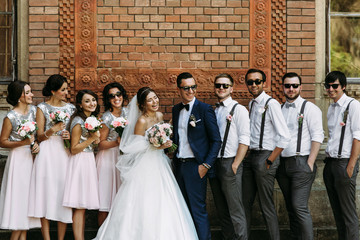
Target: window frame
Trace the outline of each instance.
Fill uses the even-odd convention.
[[[17,78],[17,55],[18,57],[17,50],[17,1],[15,0],[11,0],[12,2],[12,7],[11,12],[7,11],[7,12],[0,11],[0,15],[11,15],[12,24],[11,41],[11,59],[10,63],[12,67],[11,75],[7,76],[0,76],[0,84],[8,84],[13,81]]]
[[[326,33],[327,41],[327,64],[326,69],[328,74],[329,73],[331,68],[331,17],[358,17],[360,20],[360,12],[331,12],[331,6],[330,2],[332,0],[327,1],[327,35]],[[347,83],[354,84],[360,84],[360,76],[356,77],[347,77]]]

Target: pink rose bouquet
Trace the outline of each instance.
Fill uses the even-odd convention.
[[[123,117],[119,117],[115,118],[111,123],[110,126],[115,129],[115,130],[119,135],[119,137],[121,137],[123,132],[125,128],[129,123],[127,119]]]
[[[70,119],[70,114],[65,111],[62,111],[58,110],[54,112],[52,112],[49,114],[50,118],[54,124],[61,122],[65,122],[64,123]],[[70,143],[69,139],[64,139],[64,144],[65,148],[70,148]]]
[[[23,120],[16,130],[18,135],[24,139],[26,138],[30,138],[30,135],[34,134],[38,129],[37,124],[36,122],[27,120]],[[35,143],[31,143],[31,149],[34,144]]]
[[[149,131],[148,132],[148,138],[150,143],[155,147],[159,147],[164,144],[167,140],[170,140],[170,137],[172,133],[172,127],[170,124],[166,123],[158,123],[151,127]],[[177,146],[176,144],[172,144],[171,148],[170,146],[169,148],[169,152],[172,152],[176,150]]]
[[[101,121],[97,118],[95,116],[91,116],[86,118],[84,126],[86,130],[88,130],[90,132],[95,132],[102,128],[101,123]]]

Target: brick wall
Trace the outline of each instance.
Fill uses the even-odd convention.
[[[59,50],[59,13],[58,0],[29,0],[29,80],[35,96],[35,101],[38,102],[42,101],[42,96],[41,91],[46,80],[50,75],[59,73],[59,59],[60,55]]]
[[[303,87],[303,91],[302,95],[310,100],[314,101],[315,97],[315,45],[315,1],[287,1],[287,67],[288,72],[292,71],[297,73],[302,77]]]
[[[173,0],[123,0],[99,0],[98,5],[98,53],[99,67],[112,68],[178,69],[191,69],[200,68],[204,69],[215,68],[244,68],[248,67],[249,39],[249,1],[201,0],[189,0],[185,1]]]
[[[272,0],[256,0],[252,2],[244,0],[104,0],[86,0],[96,5],[97,74],[107,73],[111,80],[122,79],[121,71],[125,70],[164,71],[176,70],[193,72],[198,71],[209,72],[213,75],[222,72],[241,72],[236,76],[238,81],[235,98],[245,105],[249,98],[242,79],[244,71],[255,64],[250,62],[251,56],[252,33],[257,19],[251,22],[250,13],[264,2],[268,5],[273,4]],[[85,0],[29,0],[29,78],[35,94],[36,102],[43,101],[41,90],[45,81],[49,75],[62,72],[60,67],[62,63],[60,54],[62,33],[64,25],[60,13],[65,2],[69,6],[71,16],[74,4]],[[295,71],[303,77],[304,87],[304,96],[311,100],[314,100],[315,86],[315,1],[292,1],[278,0],[285,2],[287,27],[286,65],[287,71]],[[202,84],[211,86],[212,80],[203,74]],[[172,85],[154,83],[156,87],[173,90]],[[214,95],[201,95],[202,99],[211,98],[208,102],[215,102]],[[170,101],[172,95],[164,101],[169,105],[176,102]],[[73,21],[73,18],[66,18],[65,21]],[[70,34],[78,29],[70,29]],[[160,81],[155,73],[155,81]],[[277,13],[272,12],[273,20]],[[70,86],[74,86],[73,79]],[[277,58],[273,56],[271,61]],[[135,84],[137,90],[139,85]]]

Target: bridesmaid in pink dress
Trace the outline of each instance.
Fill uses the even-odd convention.
[[[99,151],[96,157],[97,170],[99,181],[99,197],[100,205],[98,217],[98,221],[99,227],[103,222],[107,216],[120,185],[120,176],[119,171],[115,166],[118,160],[120,139],[119,134],[110,126],[113,120],[118,117],[122,117],[126,118],[127,114],[126,108],[123,108],[123,103],[128,100],[126,92],[122,85],[116,82],[105,85],[103,92],[103,100],[105,107],[105,112],[102,116],[102,128],[100,131],[100,136]]]
[[[0,139],[0,147],[11,149],[7,159],[1,186],[0,203],[0,228],[13,230],[10,240],[22,240],[26,239],[27,230],[31,228],[40,227],[40,223],[39,219],[28,217],[28,204],[30,181],[33,163],[32,153],[38,153],[39,147],[35,140],[34,135],[29,138],[23,139],[17,132],[17,128],[26,120],[31,121],[35,121],[36,107],[31,105],[33,95],[30,86],[26,83],[22,81],[14,81],[8,87],[8,91],[7,102],[15,107],[10,110],[4,119]],[[34,142],[34,146],[29,145]]]
[[[76,111],[72,117],[70,126],[71,138],[71,154],[64,194],[63,205],[69,207],[73,208],[73,231],[75,240],[84,240],[85,214],[86,209],[90,209],[95,210],[99,209],[98,181],[94,153],[94,146],[100,142],[100,135],[99,131],[93,132],[88,132],[84,127],[86,118],[91,115],[96,116],[99,112],[99,107],[97,103],[97,95],[89,90],[80,90],[76,96]]]
[[[50,240],[50,227],[49,220],[57,221],[58,239],[63,240],[65,236],[67,224],[72,222],[72,212],[71,208],[65,207],[62,204],[69,159],[69,150],[64,147],[64,139],[70,140],[69,127],[69,118],[64,122],[54,123],[51,118],[51,113],[58,111],[65,112],[72,116],[76,106],[66,102],[68,91],[67,79],[60,75],[56,74],[49,77],[42,91],[43,96],[50,98],[46,101],[38,104],[37,108],[36,119],[38,126],[37,136],[40,143],[40,150],[35,159],[30,186],[29,208],[28,215],[32,217],[41,218],[42,234],[44,240]]]

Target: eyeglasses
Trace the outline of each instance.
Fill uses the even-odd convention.
[[[118,97],[122,96],[122,93],[119,91],[114,94],[109,94],[109,99],[115,99],[113,98]]]
[[[229,84],[217,83],[213,84],[215,85],[215,88],[219,88],[219,90],[222,86],[224,88],[222,89],[227,89],[233,85]]]
[[[296,89],[301,85],[299,84],[284,84],[284,87],[287,88],[294,87],[292,88]]]
[[[326,89],[330,89],[331,86],[333,89],[337,89],[338,88],[340,84],[333,84],[325,83],[324,85]]]
[[[247,79],[246,84],[250,86],[254,84],[255,82],[256,85],[260,85],[263,81],[264,80],[257,79],[255,80],[248,80]]]
[[[194,91],[197,89],[197,85],[193,85],[191,86],[179,87],[179,88],[184,90],[185,91],[189,91],[190,89]]]

